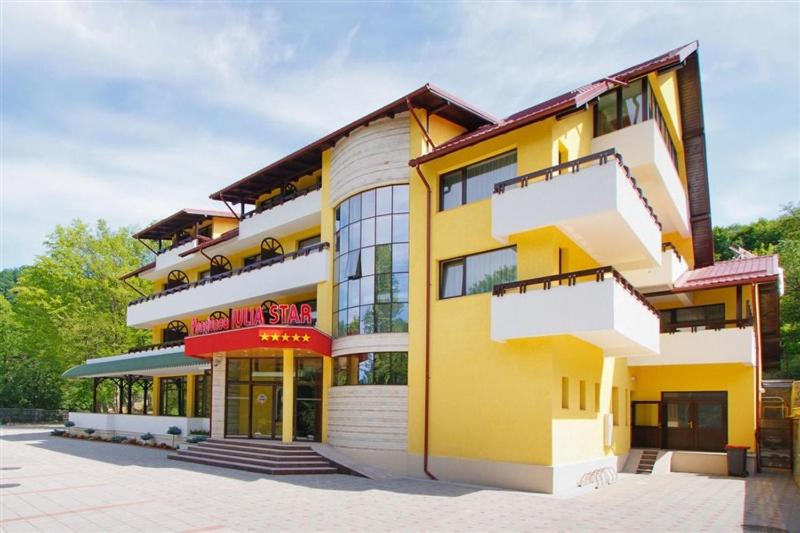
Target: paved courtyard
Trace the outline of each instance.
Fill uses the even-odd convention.
[[[47,430],[27,427],[0,428],[0,530],[5,531],[189,531],[260,530],[327,531],[593,531],[800,531],[800,493],[787,474],[771,472],[744,480],[684,474],[652,476],[624,475],[612,486],[559,497],[412,479],[377,481],[344,475],[271,477],[166,460],[167,452],[137,447],[50,437]]]

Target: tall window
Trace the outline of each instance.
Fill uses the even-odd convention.
[[[195,393],[193,411],[193,416],[198,417],[210,417],[211,397],[211,376],[210,371],[205,371],[205,374],[196,375],[194,376],[195,384]]]
[[[495,183],[516,177],[517,171],[517,154],[515,150],[465,167],[455,171],[442,175],[440,179],[440,210],[444,210],[491,197]]]
[[[162,378],[160,382],[161,386],[160,395],[160,410],[159,414],[163,416],[186,416],[185,404],[186,390],[186,377],[175,377],[173,378]]]
[[[491,291],[496,284],[503,283],[516,280],[517,273],[516,260],[516,251],[515,247],[511,247],[449,260],[442,262],[440,266],[440,298],[447,298]]]
[[[382,352],[380,353],[368,353],[336,357],[334,361],[333,380],[333,386],[350,385],[407,385],[408,379],[408,360],[406,352]]]
[[[642,122],[648,118],[652,118],[652,110],[649,117],[647,111],[648,106],[647,101],[648,93],[646,79],[642,78],[631,83],[627,86],[615,89],[600,96],[595,109],[595,137],[635,124]]]
[[[408,290],[409,252],[408,185],[381,187],[352,196],[337,206],[335,214],[334,312],[333,328],[335,336],[390,332],[408,332]]]

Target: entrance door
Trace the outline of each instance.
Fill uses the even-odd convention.
[[[271,384],[253,384],[251,398],[251,438],[266,438],[270,439],[274,438],[275,429],[276,423],[275,419],[276,395],[276,386]]]
[[[669,449],[722,452],[727,442],[727,392],[686,392],[676,393],[666,392],[662,394],[664,426],[665,430],[664,446]]]
[[[225,437],[273,439],[282,438],[283,409],[282,358],[227,358]]]

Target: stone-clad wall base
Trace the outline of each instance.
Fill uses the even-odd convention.
[[[226,373],[226,357],[223,355],[214,355],[212,362],[212,388],[211,401],[212,405],[211,426],[211,434],[213,438],[224,438],[225,424],[225,395]]]
[[[408,386],[378,385],[374,386],[364,385],[330,387],[329,391],[328,412],[328,444],[340,448],[347,448],[364,450],[404,452],[407,448],[408,418]]]

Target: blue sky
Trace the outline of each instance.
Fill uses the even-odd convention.
[[[674,4],[427,3],[191,3],[106,2],[72,3],[1,3],[2,104],[0,268],[30,263],[43,249],[41,242],[57,223],[104,218],[114,225],[141,225],[185,207],[213,206],[207,195],[340,126],[430,81],[496,116],[503,116],[691,41],[699,39],[714,224],[729,224],[778,215],[781,205],[800,200],[800,8],[797,3]]]

